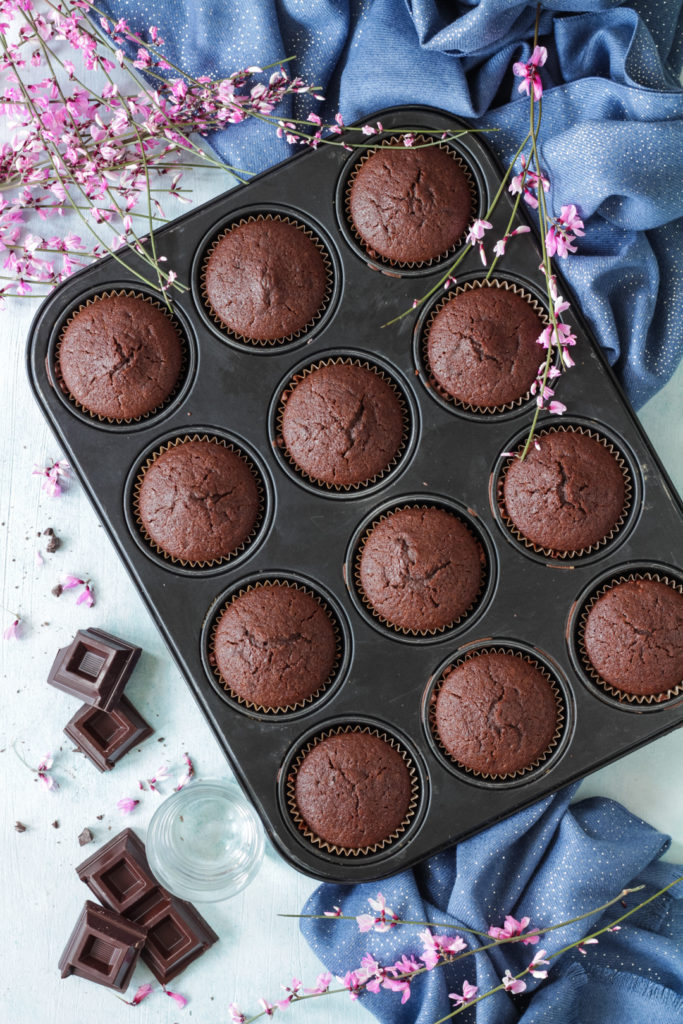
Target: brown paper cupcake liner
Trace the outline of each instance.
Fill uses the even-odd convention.
[[[209,662],[215,678],[231,698],[241,706],[250,710],[276,717],[302,709],[317,700],[329,687],[337,677],[342,659],[342,635],[337,618],[322,597],[311,589],[297,582],[275,576],[271,579],[256,582],[245,587],[230,596],[216,612],[210,632],[208,646]],[[328,679],[320,685],[315,692],[295,703],[275,707],[262,705],[253,702],[235,692],[221,675],[216,664],[215,651],[215,641],[217,628],[223,612],[240,597],[250,591],[273,585],[287,586],[297,590],[313,598],[328,616],[334,628],[336,650],[334,663]]]
[[[371,362],[351,357],[334,357],[312,364],[293,376],[282,394],[278,405],[275,424],[277,433],[276,440],[279,449],[297,475],[320,488],[328,491],[345,492],[356,491],[373,485],[385,477],[395,468],[407,447],[411,426],[407,403],[401,391],[392,378],[379,367]],[[286,403],[298,384],[317,369],[332,365],[354,365],[373,371],[391,387],[401,407],[404,426],[402,441],[394,457],[386,467],[369,479],[357,483],[342,485],[328,483],[310,475],[298,465],[287,449],[282,437],[283,417]]]
[[[290,815],[300,833],[313,844],[328,853],[339,856],[352,857],[368,856],[379,852],[397,840],[408,828],[415,816],[420,796],[418,773],[410,756],[400,743],[387,733],[377,728],[357,725],[358,726],[340,726],[326,730],[315,737],[302,749],[288,767],[286,785],[286,800]],[[406,816],[397,829],[380,842],[366,847],[353,848],[337,846],[322,839],[310,829],[300,813],[295,796],[296,774],[305,757],[319,742],[332,736],[353,732],[374,735],[386,742],[401,755],[409,771],[411,782],[411,797]]]
[[[654,572],[641,572],[621,575],[612,579],[597,590],[585,605],[580,616],[576,633],[576,643],[584,671],[593,682],[611,697],[622,703],[645,705],[661,704],[683,694],[683,681],[669,690],[654,694],[632,694],[614,687],[600,676],[593,666],[585,647],[585,628],[588,616],[596,602],[610,590],[619,584],[632,581],[647,580],[663,583],[683,595],[683,584],[664,575]]]
[[[200,274],[200,289],[203,302],[210,316],[220,330],[228,337],[245,345],[264,348],[281,346],[298,339],[311,331],[320,320],[329,305],[332,294],[333,278],[333,268],[329,253],[318,236],[304,224],[295,218],[273,213],[275,214],[255,214],[240,218],[232,223],[215,238],[205,253]],[[232,230],[247,223],[267,220],[279,221],[296,227],[312,240],[322,257],[326,272],[326,288],[320,307],[314,316],[300,329],[275,339],[253,339],[236,331],[227,325],[212,307],[206,291],[206,275],[208,262],[216,247]]]
[[[535,436],[539,440],[550,434],[560,432],[570,432],[582,434],[600,442],[616,460],[624,476],[625,490],[624,504],[620,517],[606,536],[593,544],[584,548],[567,551],[559,551],[534,544],[517,528],[508,515],[504,500],[504,486],[507,472],[515,457],[524,449],[524,443],[520,443],[513,457],[509,459],[500,471],[496,487],[496,500],[500,517],[505,526],[518,542],[533,552],[558,560],[573,560],[596,552],[612,541],[625,523],[632,505],[633,485],[631,472],[627,462],[618,449],[608,440],[597,432],[580,426],[556,426],[537,431]]]
[[[358,159],[349,176],[344,195],[344,211],[347,223],[358,246],[374,261],[390,267],[409,269],[427,268],[439,264],[453,256],[464,243],[470,228],[475,219],[479,196],[479,192],[470,168],[451,146],[441,142],[432,144],[445,151],[456,161],[466,177],[471,196],[473,213],[465,229],[453,245],[439,255],[428,260],[416,261],[402,261],[383,256],[375,252],[362,237],[357,230],[350,212],[350,193],[358,171],[365,161],[384,145],[397,145],[401,143],[400,136],[392,136],[376,147],[370,148]],[[422,144],[433,141],[424,136],[415,137],[415,143]]]
[[[485,415],[494,415],[521,407],[532,397],[530,389],[517,399],[495,406],[483,406],[465,402],[451,395],[436,379],[431,371],[428,356],[428,340],[433,321],[449,300],[458,294],[484,287],[493,287],[512,292],[525,300],[534,310],[547,327],[549,320],[546,310],[534,296],[519,286],[505,279],[494,278],[489,280],[481,279],[466,282],[462,285],[448,291],[432,309],[427,320],[423,326],[420,347],[421,360],[427,375],[428,385],[445,401],[451,405],[467,411]],[[539,362],[541,357],[539,349]]]
[[[265,493],[260,474],[256,467],[240,448],[221,438],[207,434],[189,434],[174,439],[162,445],[152,453],[138,471],[132,493],[132,509],[136,523],[143,538],[152,549],[167,561],[185,568],[200,569],[212,568],[226,563],[242,553],[256,537],[263,523],[265,508]],[[155,542],[146,530],[142,522],[139,510],[140,487],[147,471],[158,457],[173,448],[192,441],[204,441],[220,445],[235,453],[248,467],[252,473],[256,482],[259,499],[259,506],[256,521],[249,534],[241,544],[226,555],[216,559],[204,561],[195,561],[183,559],[169,554]]]
[[[451,662],[441,674],[432,691],[428,715],[429,726],[433,737],[439,749],[447,760],[454,764],[459,770],[472,777],[486,781],[510,781],[527,775],[544,763],[558,746],[565,724],[565,704],[560,688],[546,668],[541,662],[514,649],[504,646],[487,646],[473,650]],[[555,698],[557,709],[557,720],[555,732],[547,748],[530,764],[514,772],[502,773],[491,773],[481,772],[466,765],[449,752],[441,740],[436,723],[436,700],[448,672],[453,668],[480,655],[490,653],[500,653],[512,655],[529,664],[542,673],[549,683]]]
[[[371,523],[364,532],[358,544],[353,561],[354,586],[364,606],[377,621],[381,622],[384,627],[393,632],[408,636],[429,637],[444,633],[454,628],[468,616],[479,603],[487,581],[489,566],[485,557],[485,569],[480,587],[472,602],[456,619],[446,625],[428,630],[415,630],[393,624],[376,610],[365,595],[360,576],[360,565],[365,545],[369,536],[376,527],[394,513],[408,509],[415,508],[426,510],[439,507],[438,504],[414,502],[392,508]],[[445,509],[462,523],[476,542],[482,554],[486,554],[482,543],[466,521],[448,509]]]
[[[185,382],[188,365],[188,344],[185,335],[178,322],[159,301],[145,294],[134,290],[119,289],[117,290],[103,291],[81,303],[70,315],[61,328],[54,352],[53,369],[56,382],[60,390],[67,398],[70,404],[94,421],[118,425],[127,425],[144,421],[157,414],[168,406],[175,398]],[[159,309],[171,322],[179,338],[181,345],[181,365],[176,384],[165,400],[148,412],[136,417],[122,418],[107,417],[93,412],[77,400],[70,392],[62,376],[59,355],[64,333],[79,312],[103,298],[117,297],[124,296],[140,299]]]

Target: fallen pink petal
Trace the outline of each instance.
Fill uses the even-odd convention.
[[[139,803],[140,801],[136,799],[126,797],[128,798],[122,798],[117,801],[117,807],[121,812],[121,813],[126,815],[131,813]]]
[[[186,998],[180,994],[167,989],[164,989],[165,994],[173,1000],[180,1008],[184,1008],[188,1002],[187,998]]]
[[[3,640],[14,640],[20,638],[21,624],[21,619],[17,616],[10,625],[3,630]]]
[[[143,983],[137,990],[133,997],[129,1002],[129,1005],[136,1006],[140,1004],[153,990],[152,984],[148,983]]]

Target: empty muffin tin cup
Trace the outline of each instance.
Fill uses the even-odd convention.
[[[264,853],[264,834],[257,815],[235,784],[222,779],[206,779],[192,782],[165,800],[154,814],[148,828],[146,847],[149,863],[158,881],[177,897],[195,902],[218,902],[235,896],[249,885],[260,868]]]

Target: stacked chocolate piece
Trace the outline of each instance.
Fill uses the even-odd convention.
[[[132,829],[126,829],[76,868],[79,877],[104,904],[104,908],[88,900],[59,961],[62,978],[72,974],[124,992],[140,955],[160,984],[166,985],[211,946],[219,938],[192,905],[174,896],[157,883],[148,864],[144,845]]]
[[[109,771],[124,754],[151,735],[153,730],[123,694],[124,689],[141,653],[141,648],[98,629],[90,628],[78,631],[70,645],[59,650],[48,676],[48,683],[81,699],[84,703],[63,730],[79,750],[101,771]]]

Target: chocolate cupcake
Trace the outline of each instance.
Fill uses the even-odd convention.
[[[78,309],[67,322],[61,333],[56,352],[56,372],[63,390],[85,411],[100,418],[118,422],[127,422],[146,416],[163,405],[176,389],[180,379],[184,357],[181,335],[174,321],[152,300],[132,293],[114,293],[97,296]]]
[[[642,577],[621,580],[609,586],[593,601],[581,627],[581,642],[587,663],[604,686],[617,697],[650,699],[665,699],[680,688],[683,681],[683,593],[659,579]]]
[[[417,792],[414,771],[396,744],[372,731],[339,731],[316,741],[303,753],[295,769],[295,775],[290,788],[290,808],[304,834],[314,842],[334,852],[365,853],[381,848],[397,836],[405,828],[414,812]]]
[[[212,638],[212,661],[226,689],[239,699],[259,710],[288,710],[300,706],[320,691],[333,676],[338,657],[336,628],[328,613],[312,593],[285,581],[262,583],[238,594],[220,614]]]
[[[505,470],[501,511],[505,521],[528,545],[549,555],[582,554],[607,541],[624,520],[630,497],[630,480],[624,462],[611,445],[596,435],[570,428],[557,428],[538,435],[539,450],[532,446],[524,460],[513,458]]]
[[[313,481],[340,489],[368,483],[387,470],[395,461],[405,442],[406,426],[405,405],[391,382],[379,371],[365,364],[348,361],[331,361],[314,367],[298,378],[284,395],[280,419],[281,436],[285,453],[298,470]]]
[[[206,437],[193,437],[172,444],[150,458],[138,481],[134,500],[136,515],[147,538],[159,551],[175,560],[197,565],[213,564],[236,554],[252,535],[260,518],[261,502],[257,480],[250,465],[238,450]]]
[[[203,291],[205,300],[215,321],[242,340],[265,344],[290,340],[312,325],[320,315],[326,303],[330,286],[330,263],[322,247],[312,233],[296,222],[275,216],[260,216],[238,222],[221,235],[209,251],[203,269]]]
[[[361,547],[357,565],[357,579],[361,596],[381,621],[395,629],[418,634],[432,633],[451,627],[471,609],[484,583],[485,559],[483,549],[465,524],[452,513],[436,507],[410,506],[392,511],[371,527]]]
[[[459,243],[473,215],[473,199],[470,178],[463,164],[450,148],[434,145],[416,149],[379,147],[361,160],[352,175],[347,196],[347,212],[353,228],[368,255],[404,265],[425,263],[445,255]],[[419,137],[418,144],[430,141]]]
[[[540,306],[527,296],[506,287],[493,284],[458,291],[439,306],[429,324],[426,342],[426,359],[428,370],[438,390],[457,402],[470,408],[486,410],[502,409],[526,397],[538,371],[541,351],[536,342],[545,325]]]
[[[440,742],[450,757],[460,766],[486,777],[511,777],[529,770],[540,762],[556,744],[559,733],[560,713],[558,694],[547,675],[538,664],[510,651],[484,650],[466,658],[447,671],[439,688],[433,715],[434,727]]]

